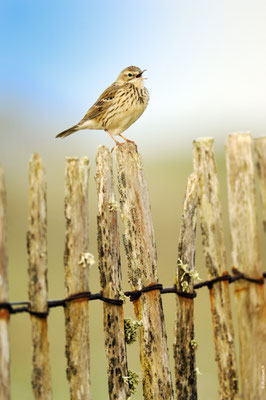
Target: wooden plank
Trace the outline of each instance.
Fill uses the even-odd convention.
[[[0,165],[0,302],[4,303],[8,302],[8,266],[7,243],[7,215],[6,196],[4,172]],[[10,360],[9,337],[8,331],[9,319],[9,310],[2,308],[0,311],[0,399],[10,400]]]
[[[82,292],[88,291],[89,287],[88,283],[89,275],[90,258],[88,251],[88,194],[89,162],[87,157],[81,158],[67,158],[66,165],[65,209],[66,229],[66,237],[64,261],[65,265],[65,284],[67,297]],[[90,385],[89,324],[88,303],[86,299],[79,299],[74,301],[72,300],[66,304],[65,311],[66,341],[67,372],[67,376],[70,386],[70,400],[83,399],[90,399]]]
[[[203,248],[209,280],[227,273],[227,266],[221,212],[220,194],[214,154],[213,149],[213,138],[202,138],[193,142],[193,153],[194,169],[198,177],[199,187],[199,214],[202,234]],[[238,385],[236,359],[234,344],[234,337],[230,301],[229,285],[228,281],[222,281],[214,284],[210,291],[211,309],[213,326],[215,350],[215,355],[218,367],[219,389],[219,399],[236,399],[238,391]]]
[[[258,232],[258,224],[256,210],[254,168],[252,152],[252,140],[250,134],[236,134],[228,136],[227,143],[228,196],[229,212],[232,243],[232,256],[233,264],[243,273],[254,278],[260,278],[262,271],[259,251]],[[235,283],[235,296],[237,305],[240,347],[240,366],[243,398],[253,400],[265,399],[265,389],[266,331],[266,313],[263,286],[242,280]]]
[[[173,348],[175,361],[176,397],[179,400],[197,400],[197,386],[196,363],[195,357],[196,343],[194,336],[194,305],[193,298],[189,298],[176,296],[177,308],[175,327],[175,335]],[[175,281],[177,290],[181,292],[193,294],[194,290],[193,288],[195,272],[196,231],[198,197],[197,192],[197,176],[193,173],[189,177],[187,186],[181,223],[178,251],[178,261]]]
[[[48,296],[47,267],[47,209],[45,173],[41,160],[38,154],[34,152],[29,164],[29,226],[27,234],[27,240],[28,260],[29,266],[28,270],[29,276],[29,292],[30,310],[34,313],[40,313],[40,315],[31,314],[32,332],[32,346],[33,350],[32,361],[33,365],[32,374],[32,386],[35,399],[47,400],[52,399],[52,395],[51,378],[49,356],[49,347],[47,331],[47,317],[44,315],[48,312],[47,300]]]
[[[128,264],[128,276],[132,289],[138,289],[158,283],[157,262],[157,254],[148,193],[146,181],[144,175],[142,160],[134,145],[126,143],[115,148],[114,152],[116,161],[121,208],[121,215],[124,225],[124,242]],[[138,299],[134,300],[134,309],[137,320],[143,322],[138,331],[140,350],[140,358],[142,369],[144,398],[156,400],[166,399],[173,400],[173,394],[167,345],[167,340],[160,290],[153,290],[148,292],[144,292]]]
[[[260,195],[262,204],[263,220],[263,225],[265,233],[266,231],[266,137],[261,137],[254,140],[255,148],[256,159],[256,163],[259,179],[259,185]]]
[[[120,206],[115,200],[113,184],[113,176],[112,157],[110,152],[104,145],[98,148],[96,159],[96,179],[98,199],[98,207],[97,224],[98,232],[97,236],[98,246],[98,255],[100,276],[100,280],[102,291],[104,297],[119,300],[121,296],[122,288],[121,280],[122,278],[120,258],[119,239],[119,234],[117,220],[117,210]],[[103,302],[105,346],[107,360],[108,372],[108,387],[110,400],[123,399],[128,399],[130,395],[129,385],[126,379],[128,375],[127,358],[124,329],[124,318],[123,307],[118,305]]]

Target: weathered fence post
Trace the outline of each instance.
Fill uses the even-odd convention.
[[[29,295],[32,329],[32,340],[33,354],[32,359],[33,363],[32,378],[32,386],[35,399],[51,400],[52,396],[51,379],[49,359],[49,346],[47,332],[47,318],[48,314],[47,297],[48,286],[47,275],[47,210],[46,191],[45,172],[38,154],[34,153],[29,164],[29,226],[27,236],[27,240],[28,260],[29,266],[28,270],[29,274]]]
[[[263,225],[265,233],[266,231],[266,137],[261,137],[254,140],[255,146],[255,150],[257,158],[256,163],[259,179],[259,183],[260,195],[262,204],[263,220]]]
[[[213,149],[213,138],[202,138],[193,142],[193,153],[194,169],[198,177],[199,214],[202,233],[203,247],[209,279],[217,278],[217,277],[228,274],[227,270],[225,248],[223,231],[221,213],[219,186]],[[226,279],[225,281],[216,282],[210,290],[210,295],[214,337],[216,359],[218,366],[219,388],[219,397],[221,400],[228,399],[235,399],[238,392],[238,386],[236,360],[230,300],[229,284]]]
[[[7,269],[8,265],[7,246],[7,220],[6,195],[4,177],[4,171],[0,165],[0,303],[8,303],[8,273]],[[9,313],[8,308],[2,308],[0,311],[0,399],[10,400],[10,362],[9,339],[8,329],[9,317]]]
[[[64,261],[65,265],[65,278],[66,296],[70,296],[82,292],[87,292],[89,289],[88,284],[90,260],[88,252],[88,192],[89,162],[87,156],[80,159],[74,158],[67,158],[66,171],[65,208],[66,230],[66,237]],[[86,400],[90,399],[89,333],[89,326],[88,303],[86,299],[78,299],[67,302],[65,309],[66,341],[67,372],[67,376],[70,386],[70,399],[75,400],[79,399]]]
[[[119,241],[119,234],[117,220],[117,211],[118,205],[115,201],[113,185],[113,176],[112,157],[110,152],[105,146],[99,146],[96,158],[96,179],[98,198],[98,209],[97,222],[98,232],[97,236],[100,278],[102,293],[105,298],[119,300],[122,292],[121,283],[122,276],[121,271]],[[109,396],[110,400],[127,400],[130,396],[129,386],[125,378],[128,376],[127,359],[124,329],[124,318],[122,305],[111,304],[104,302],[103,306],[104,320],[105,346],[108,368],[108,382]]]
[[[116,147],[114,151],[116,159],[121,208],[121,214],[125,229],[124,242],[128,263],[128,275],[131,286],[134,290],[140,290],[158,283],[156,246],[150,208],[149,197],[141,158],[133,144],[125,144]],[[169,363],[166,332],[160,291],[154,287],[152,291],[143,292],[139,298],[134,300],[134,308],[137,320],[143,322],[139,330],[140,357],[143,373],[143,391],[145,399],[159,400],[164,399],[173,400],[173,393]]]
[[[193,298],[177,296],[176,295],[177,307],[177,314],[175,328],[174,348],[176,397],[179,400],[197,400],[197,386],[195,357],[196,343],[194,337],[194,307]],[[196,229],[196,214],[198,201],[197,188],[197,179],[195,174],[191,174],[188,180],[181,223],[178,251],[178,263],[176,273],[176,286],[177,290],[185,294],[194,294],[193,284],[195,271]]]
[[[261,278],[261,268],[258,237],[258,224],[256,210],[254,167],[252,153],[252,140],[249,134],[228,135],[227,145],[228,193],[228,202],[232,243],[232,256],[233,264],[243,273],[255,279]],[[240,346],[240,363],[243,398],[251,400],[261,400],[265,398],[266,326],[266,314],[263,285],[249,282],[245,280],[241,280],[235,283],[235,296],[237,304]]]

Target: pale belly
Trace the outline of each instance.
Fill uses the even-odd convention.
[[[143,113],[146,108],[146,105],[140,104],[135,106],[133,109],[131,107],[128,111],[124,111],[115,115],[114,117],[110,119],[106,125],[106,129],[111,133],[114,135],[118,135],[123,132],[131,126]]]

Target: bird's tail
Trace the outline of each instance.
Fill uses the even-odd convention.
[[[56,135],[56,138],[64,138],[79,130],[80,129],[78,125],[75,125],[70,128]]]

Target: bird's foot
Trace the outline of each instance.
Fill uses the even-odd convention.
[[[112,134],[106,129],[105,128],[105,132],[107,132],[112,139],[113,139],[116,144],[111,150],[112,153],[114,149],[117,145],[118,146],[122,144],[123,143],[118,142]]]
[[[124,144],[117,141],[115,146],[111,149],[111,151],[112,153],[114,149],[118,146],[120,146]]]
[[[137,146],[135,142],[124,137],[123,135],[119,134],[120,137],[124,139],[127,143],[131,143],[135,145],[137,152],[138,150]]]

